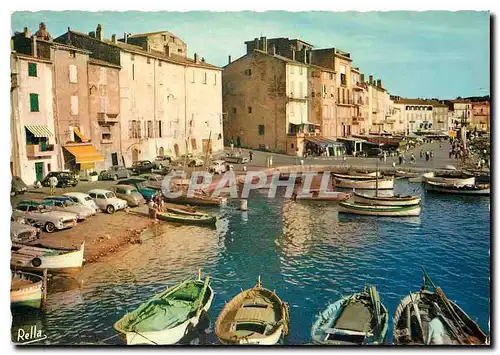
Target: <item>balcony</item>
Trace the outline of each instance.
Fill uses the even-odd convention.
[[[292,137],[302,138],[309,137],[321,136],[321,134],[318,129],[314,132],[291,132],[287,133],[287,136]]]
[[[40,144],[27,144],[26,146],[27,156],[29,159],[38,158],[50,157],[56,155],[57,153],[57,145],[55,144],[50,144],[43,146]]]
[[[305,102],[310,99],[309,98],[306,94],[306,96],[298,97],[300,96],[293,94],[295,93],[290,93],[287,97],[288,101],[296,101]]]
[[[111,144],[114,142],[110,139],[108,139],[102,138],[100,142],[102,143],[100,144]]]
[[[97,115],[98,123],[101,125],[108,125],[115,124],[119,122],[118,113],[109,113],[99,112]]]

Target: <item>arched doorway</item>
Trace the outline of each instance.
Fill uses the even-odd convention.
[[[158,154],[159,156],[163,156],[164,154],[164,149],[165,148],[161,147],[158,149]]]
[[[139,150],[135,148],[132,151],[132,162],[134,163],[139,160]]]
[[[176,157],[180,156],[179,155],[179,146],[176,142],[176,144],[174,144],[174,149]]]

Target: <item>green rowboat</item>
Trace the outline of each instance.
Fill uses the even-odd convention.
[[[217,220],[216,216],[204,215],[199,216],[195,215],[180,214],[169,212],[160,212],[156,214],[158,219],[170,222],[189,224],[214,226]]]

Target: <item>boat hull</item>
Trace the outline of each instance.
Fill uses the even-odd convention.
[[[342,174],[332,173],[332,176],[336,178],[352,180],[366,181],[367,180],[372,180],[377,176],[374,174],[368,174],[364,175],[360,174],[358,175],[354,175]]]
[[[11,307],[15,308],[18,307],[24,307],[37,308],[37,309],[41,307],[43,282],[41,277],[37,275],[30,274],[24,273],[20,273],[20,274],[28,276],[34,280],[39,280],[30,284],[15,288],[10,290]]]
[[[468,177],[436,177],[434,173],[433,172],[429,172],[422,175],[422,181],[427,182],[445,184],[468,185],[474,185],[475,183],[475,178],[474,176]]]
[[[230,341],[225,339],[219,339],[222,344],[227,345],[276,345],[280,340],[282,336],[283,332],[283,326],[280,326],[275,332],[268,336],[260,338],[240,339],[234,341]]]
[[[201,206],[220,206],[224,201],[224,199],[220,198],[205,198],[189,197],[182,195],[184,196],[176,197],[166,197],[164,196],[165,201],[177,204],[181,204]]]
[[[350,198],[350,194],[343,192],[337,192],[329,191],[325,196],[321,196],[321,194],[314,194],[313,192],[313,196],[309,196],[306,194],[299,194],[296,196],[296,200],[311,201],[326,201],[324,202],[331,201],[335,202],[340,201],[344,201]]]
[[[478,189],[468,187],[464,186],[461,187],[452,185],[448,185],[442,184],[442,185],[425,182],[424,187],[428,191],[445,194],[473,195],[477,195],[490,196],[490,188]]]
[[[335,186],[339,188],[360,189],[366,189],[373,190],[377,189],[377,184],[376,180],[351,180],[338,178],[334,178]],[[388,189],[393,189],[394,183],[394,179],[378,179],[378,189],[381,190]]]
[[[419,216],[421,211],[420,205],[408,206],[387,206],[365,205],[359,205],[342,202],[339,205],[339,213],[362,215],[373,216],[400,217]]]
[[[194,211],[192,212],[178,208],[169,208],[171,207],[167,208],[167,212],[169,212],[177,214],[193,216],[210,216],[206,213],[205,213]]]
[[[364,195],[362,194],[354,193],[354,202],[364,204],[373,204],[387,206],[410,206],[417,205],[421,202],[421,198],[417,196],[410,198],[386,197],[377,197]]]
[[[157,213],[157,218],[166,221],[176,223],[181,223],[186,224],[197,225],[214,226],[216,223],[217,219],[215,216],[209,217],[211,216],[201,216],[185,215],[187,214],[180,215],[164,213]]]

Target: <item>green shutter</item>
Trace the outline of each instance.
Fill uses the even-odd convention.
[[[32,62],[28,63],[28,69],[30,78],[31,77],[37,77],[37,64],[35,63],[30,63]]]
[[[38,94],[30,93],[30,104],[31,112],[39,112],[39,105]]]

